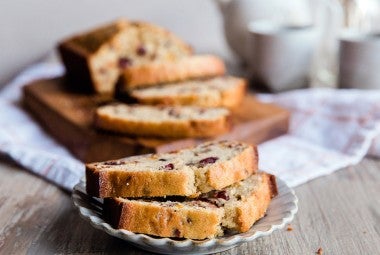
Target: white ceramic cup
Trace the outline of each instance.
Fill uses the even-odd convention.
[[[264,87],[273,92],[277,92],[306,87],[308,86],[309,82],[312,59],[317,39],[317,32],[314,26],[310,25],[277,25],[269,21],[255,21],[248,25],[251,38],[250,47],[251,47],[249,60],[251,84],[253,88],[260,88]]]
[[[380,33],[370,34],[362,34],[351,31],[345,31],[340,39],[339,62],[338,86],[342,88],[376,89],[380,89]]]

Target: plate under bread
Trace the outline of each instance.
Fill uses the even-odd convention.
[[[270,235],[275,230],[284,228],[286,224],[292,221],[298,209],[298,200],[293,190],[287,186],[285,182],[277,177],[277,182],[279,194],[273,198],[265,216],[254,224],[247,233],[231,233],[217,238],[201,240],[163,238],[142,234],[138,234],[122,229],[116,229],[102,219],[102,206],[103,200],[86,195],[85,183],[83,180],[74,187],[72,196],[74,204],[78,209],[81,216],[88,221],[96,228],[102,230],[111,235],[122,239],[142,249],[156,253],[169,254],[209,254],[224,251],[232,248],[244,242],[251,241],[259,237]]]

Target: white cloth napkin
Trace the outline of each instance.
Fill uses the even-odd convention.
[[[259,145],[260,168],[275,174],[291,186],[295,186],[342,168],[357,163],[367,155],[380,156],[380,91],[339,90],[318,88],[294,91],[276,95],[258,95],[261,100],[275,103],[291,110],[290,133]],[[63,146],[59,144],[45,132],[33,118],[20,107],[21,87],[32,80],[62,75],[63,69],[61,65],[54,63],[42,63],[31,67],[22,73],[3,89],[0,94],[0,106],[2,110],[0,114],[0,152],[6,155],[25,168],[47,179],[65,189],[70,190],[84,174],[84,165],[70,154]]]

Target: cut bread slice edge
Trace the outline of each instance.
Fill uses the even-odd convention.
[[[234,108],[241,104],[245,94],[247,84],[245,79],[232,76],[221,76],[205,79],[199,79],[181,82],[165,84],[158,86],[154,86],[146,88],[135,89],[130,91],[130,97],[142,104],[157,105],[193,105],[207,107],[221,107]]]
[[[117,85],[117,91],[123,93],[133,88],[153,86],[160,84],[176,82],[192,79],[212,77],[224,75],[226,70],[225,65],[222,59],[214,55],[195,55],[191,56],[185,57],[173,61],[153,62],[148,64],[137,66],[132,66],[124,69],[121,72],[120,78]]]
[[[139,105],[130,105],[118,103],[118,104],[107,105],[99,107],[96,111],[94,123],[97,128],[104,130],[126,135],[150,137],[173,138],[181,138],[192,137],[203,138],[212,137],[223,134],[229,131],[231,127],[230,112],[227,108],[208,108],[193,106],[161,106]]]

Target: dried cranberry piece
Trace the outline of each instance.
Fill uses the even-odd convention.
[[[198,197],[198,200],[204,202],[212,203],[212,201],[206,197]]]
[[[136,50],[136,54],[139,56],[144,56],[146,54],[146,50],[141,44]]]
[[[179,118],[180,116],[180,111],[179,113],[178,109],[173,108],[169,110],[168,113],[169,116],[174,116],[172,117]]]
[[[175,237],[180,237],[181,235],[181,231],[180,233],[179,229],[174,229],[173,233]]]
[[[198,110],[199,114],[202,114],[206,112],[206,109],[200,109]]]
[[[165,170],[173,170],[174,169],[174,165],[171,163],[168,164],[163,167]]]
[[[207,164],[211,164],[216,162],[219,158],[217,157],[208,157],[206,158],[205,158],[199,161],[199,163],[202,167],[203,166]]]
[[[119,67],[122,68],[126,68],[132,65],[132,60],[126,57],[121,57],[119,60]]]
[[[229,196],[225,190],[221,190],[223,191],[216,192],[214,195],[215,198],[220,198],[228,201],[230,199]]]

